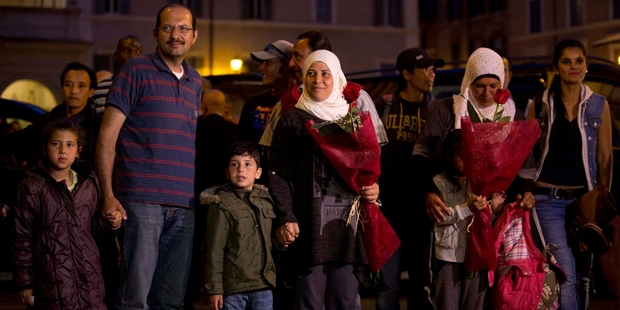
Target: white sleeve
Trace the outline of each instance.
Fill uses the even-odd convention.
[[[357,102],[358,108],[362,111],[369,111],[373,124],[379,145],[382,146],[388,143],[388,139],[385,130],[384,126],[377,112],[373,101],[367,92],[361,89],[359,95]]]

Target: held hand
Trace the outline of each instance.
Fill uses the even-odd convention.
[[[106,219],[115,212],[119,212],[122,219],[123,220],[127,220],[127,216],[125,210],[117,199],[113,196],[109,197],[105,197],[102,199],[101,212],[101,216]]]
[[[482,210],[487,207],[487,202],[486,198],[481,195],[477,196],[471,196],[469,197],[467,205],[472,213],[478,212],[478,211]]]
[[[26,305],[33,306],[34,306],[34,299],[32,298],[33,290],[31,289],[27,289],[22,291],[18,294],[20,294],[21,302]]]
[[[208,296],[208,306],[213,310],[221,309],[223,306],[223,296],[221,295],[210,295],[212,296]]]
[[[287,222],[276,230],[276,238],[280,245],[284,247],[288,247],[288,245],[295,241],[299,234],[299,227],[297,223],[293,222]]]
[[[8,213],[9,207],[9,206],[5,204],[0,210],[0,217],[2,218],[6,218]]]
[[[122,217],[120,212],[118,211],[113,211],[112,213],[107,216],[108,223],[110,228],[113,230],[115,230],[121,227],[122,223]]]
[[[425,196],[425,204],[427,213],[432,220],[436,222],[446,221],[446,215],[452,215],[452,211],[447,207],[438,194],[434,193],[426,193]]]
[[[379,185],[376,183],[372,184],[374,185],[368,186],[363,186],[361,189],[361,193],[363,198],[370,203],[375,203],[379,196]]]
[[[526,208],[531,210],[534,206],[535,208],[535,202],[536,204],[535,198],[531,192],[525,192],[523,195],[519,194],[516,195],[516,200],[522,200],[519,204],[520,207]]]

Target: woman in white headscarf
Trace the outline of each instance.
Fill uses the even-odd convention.
[[[494,99],[497,89],[501,89],[505,78],[504,63],[500,56],[492,50],[487,48],[479,48],[470,56],[461,85],[461,90],[460,95],[453,95],[454,102],[453,109],[456,116],[454,122],[454,129],[461,129],[460,121],[462,116],[468,116],[467,103],[468,99],[479,113],[480,119],[493,119],[493,115],[496,110],[496,104]],[[502,116],[509,116],[511,120],[515,120],[516,109],[513,99],[509,99],[503,106],[504,111]]]
[[[439,155],[434,153],[442,139],[452,130],[461,128],[461,117],[469,116],[468,101],[472,104],[479,118],[493,120],[501,111],[501,117],[508,117],[512,120],[525,120],[525,116],[515,106],[511,98],[499,108],[495,100],[496,91],[503,87],[505,75],[504,64],[500,55],[488,48],[479,48],[469,57],[462,82],[460,92],[449,99],[441,101],[433,110],[425,125],[424,131],[414,146],[413,158],[418,168],[432,167],[433,158]],[[461,216],[449,210],[439,195],[439,190],[432,181],[435,174],[441,172],[433,168],[421,172],[426,193],[425,202],[428,215],[436,222],[440,223]],[[531,190],[534,181],[517,178],[521,186],[518,191],[524,195],[517,195],[517,199],[523,198],[520,206],[531,208],[535,202]],[[459,296],[459,292],[439,289],[440,284],[435,283],[437,293],[438,308],[451,308],[455,305],[447,301]],[[435,276],[435,282],[439,279],[450,279],[452,264],[448,263],[436,265]],[[471,298],[464,307],[470,309],[481,309],[484,299],[484,291],[479,298]],[[486,286],[486,273],[481,273],[474,279],[468,279],[469,283],[479,282],[480,287]],[[449,284],[441,287],[450,287]],[[441,189],[444,193],[447,189]]]
[[[501,57],[491,49],[485,48],[479,48],[469,57],[461,86],[461,92],[448,100],[444,100],[435,107],[425,125],[424,131],[416,143],[413,154],[416,165],[421,167],[430,166],[430,161],[436,156],[435,152],[438,144],[448,131],[461,128],[460,117],[469,115],[467,107],[467,99],[471,102],[477,111],[480,119],[493,119],[497,107],[494,98],[497,90],[503,87],[504,77],[504,64]],[[428,186],[425,201],[427,212],[431,218],[437,222],[446,220],[446,215],[452,214],[440,198],[432,183],[432,178],[437,171],[425,171]],[[524,195],[517,195],[517,199],[522,199],[520,205],[524,207],[532,208],[536,202],[531,192],[533,180],[529,179],[522,179],[517,176],[517,181],[523,181],[519,191]],[[502,117],[509,116],[511,120],[525,120],[523,113],[516,108],[512,98],[508,100],[499,110],[503,109]],[[419,164],[427,161],[427,165]],[[529,160],[526,165],[530,164]]]
[[[304,126],[310,119],[317,123],[339,119],[349,111],[352,103],[347,102],[342,94],[347,82],[337,57],[331,51],[319,50],[309,55],[305,63],[303,92],[295,108],[282,116],[275,131],[270,156],[269,179],[270,191],[275,203],[276,216],[274,227],[278,227],[276,234],[279,243],[289,247],[277,260],[278,273],[286,286],[295,288],[294,304],[287,307],[295,309],[323,309],[351,309],[356,307],[357,290],[359,283],[357,275],[367,263],[361,232],[356,224],[346,225],[347,216],[356,195],[340,177]],[[378,198],[379,190],[377,183],[362,188],[362,197],[371,203]]]

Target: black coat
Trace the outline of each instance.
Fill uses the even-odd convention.
[[[42,161],[34,172],[28,172],[25,179],[18,185],[18,203],[14,210],[14,229],[11,241],[12,256],[16,268],[14,272],[15,282],[19,290],[32,289],[36,307],[43,309],[105,309],[104,298],[104,289],[98,250],[91,232],[92,223],[98,211],[99,191],[99,184],[88,163],[82,162],[74,166],[78,176],[78,181],[73,190],[69,191],[64,182],[58,182],[52,178]]]

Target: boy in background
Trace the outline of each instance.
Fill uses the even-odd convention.
[[[201,205],[209,207],[207,215],[207,226],[204,243],[205,267],[205,292],[209,297],[208,303],[212,309],[273,309],[272,289],[276,286],[276,272],[274,262],[270,252],[272,247],[272,221],[275,216],[273,209],[274,204],[265,185],[254,185],[255,180],[259,178],[262,172],[260,165],[260,155],[254,144],[242,141],[233,144],[230,148],[225,172],[229,183],[203,191],[200,196]]]

